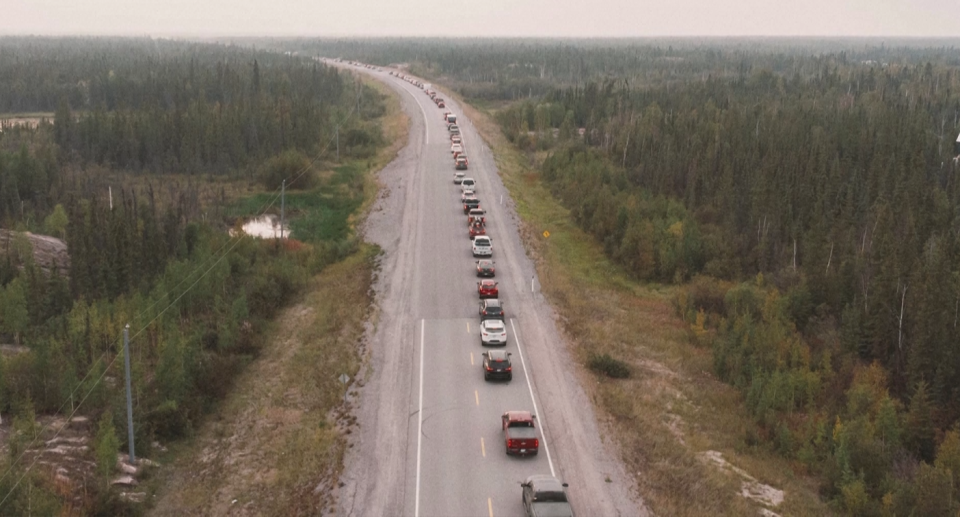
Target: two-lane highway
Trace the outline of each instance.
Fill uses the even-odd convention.
[[[521,244],[509,197],[498,176],[491,154],[456,104],[448,101],[446,109],[438,109],[422,89],[387,73],[360,68],[397,90],[410,121],[410,143],[379,176],[386,191],[372,211],[364,230],[365,237],[385,249],[376,286],[379,318],[370,334],[370,367],[358,412],[361,429],[346,460],[338,512],[343,515],[479,516],[522,516],[519,482],[533,474],[552,474],[571,484],[570,494],[580,515],[641,515],[621,465],[603,448],[591,408],[575,377],[575,370],[557,332],[551,309],[530,290],[538,281]],[[508,352],[512,353],[513,381],[487,383],[483,378],[475,268],[458,186],[453,183],[454,170],[449,137],[442,113],[447,110],[457,113],[470,165],[467,175],[477,181],[477,195],[487,212],[487,230],[493,241],[500,296],[507,312]],[[506,456],[499,416],[508,409],[536,412],[541,436],[540,455],[522,458]]]

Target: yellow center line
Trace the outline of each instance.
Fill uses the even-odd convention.
[[[479,406],[479,401],[478,392],[476,389],[475,392],[476,405]]]
[[[483,457],[485,457],[486,456],[485,451],[485,447],[483,438],[481,436],[481,448]]]
[[[488,505],[489,517],[493,517],[492,502],[491,498],[488,497]]]
[[[471,332],[470,331],[470,325],[468,321],[467,323],[467,333]]]
[[[470,355],[471,365],[474,365],[474,355],[471,351]]]

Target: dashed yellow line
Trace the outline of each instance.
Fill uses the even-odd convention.
[[[488,497],[488,507],[489,517],[493,517],[492,502],[491,498]]]
[[[475,390],[475,395],[476,405],[479,406],[479,399],[478,392],[479,391]]]
[[[467,329],[467,333],[470,333],[470,325],[468,321],[466,325]]]
[[[486,455],[485,450],[485,446],[483,437],[481,437],[481,448],[483,457],[487,456]]]
[[[474,355],[472,351],[470,354],[471,365],[475,365],[474,360]]]

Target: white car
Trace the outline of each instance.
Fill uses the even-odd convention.
[[[461,144],[459,143],[453,143],[451,146],[451,153],[462,152],[463,148]]]
[[[468,197],[475,196],[475,192],[472,190],[463,190],[462,193],[461,197],[461,201],[463,201]]]
[[[453,179],[454,184],[461,184],[463,179],[464,179],[465,174],[463,172],[457,171],[454,175],[454,181]]]
[[[462,137],[458,134],[453,134],[451,137],[451,142],[455,144],[462,144]]]
[[[492,240],[489,236],[481,235],[473,238],[472,243],[472,252],[474,257],[491,257],[493,251]]]
[[[480,325],[481,341],[481,346],[489,346],[493,345],[500,346],[505,346],[507,343],[507,335],[506,328],[503,321],[491,319],[482,321]]]
[[[472,178],[463,178],[461,182],[461,191],[463,192],[469,190],[476,192],[476,188],[477,186],[475,180]]]

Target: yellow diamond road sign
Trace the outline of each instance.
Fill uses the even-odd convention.
[[[548,231],[544,231],[543,234],[544,237],[547,238],[550,236],[550,232]]]

